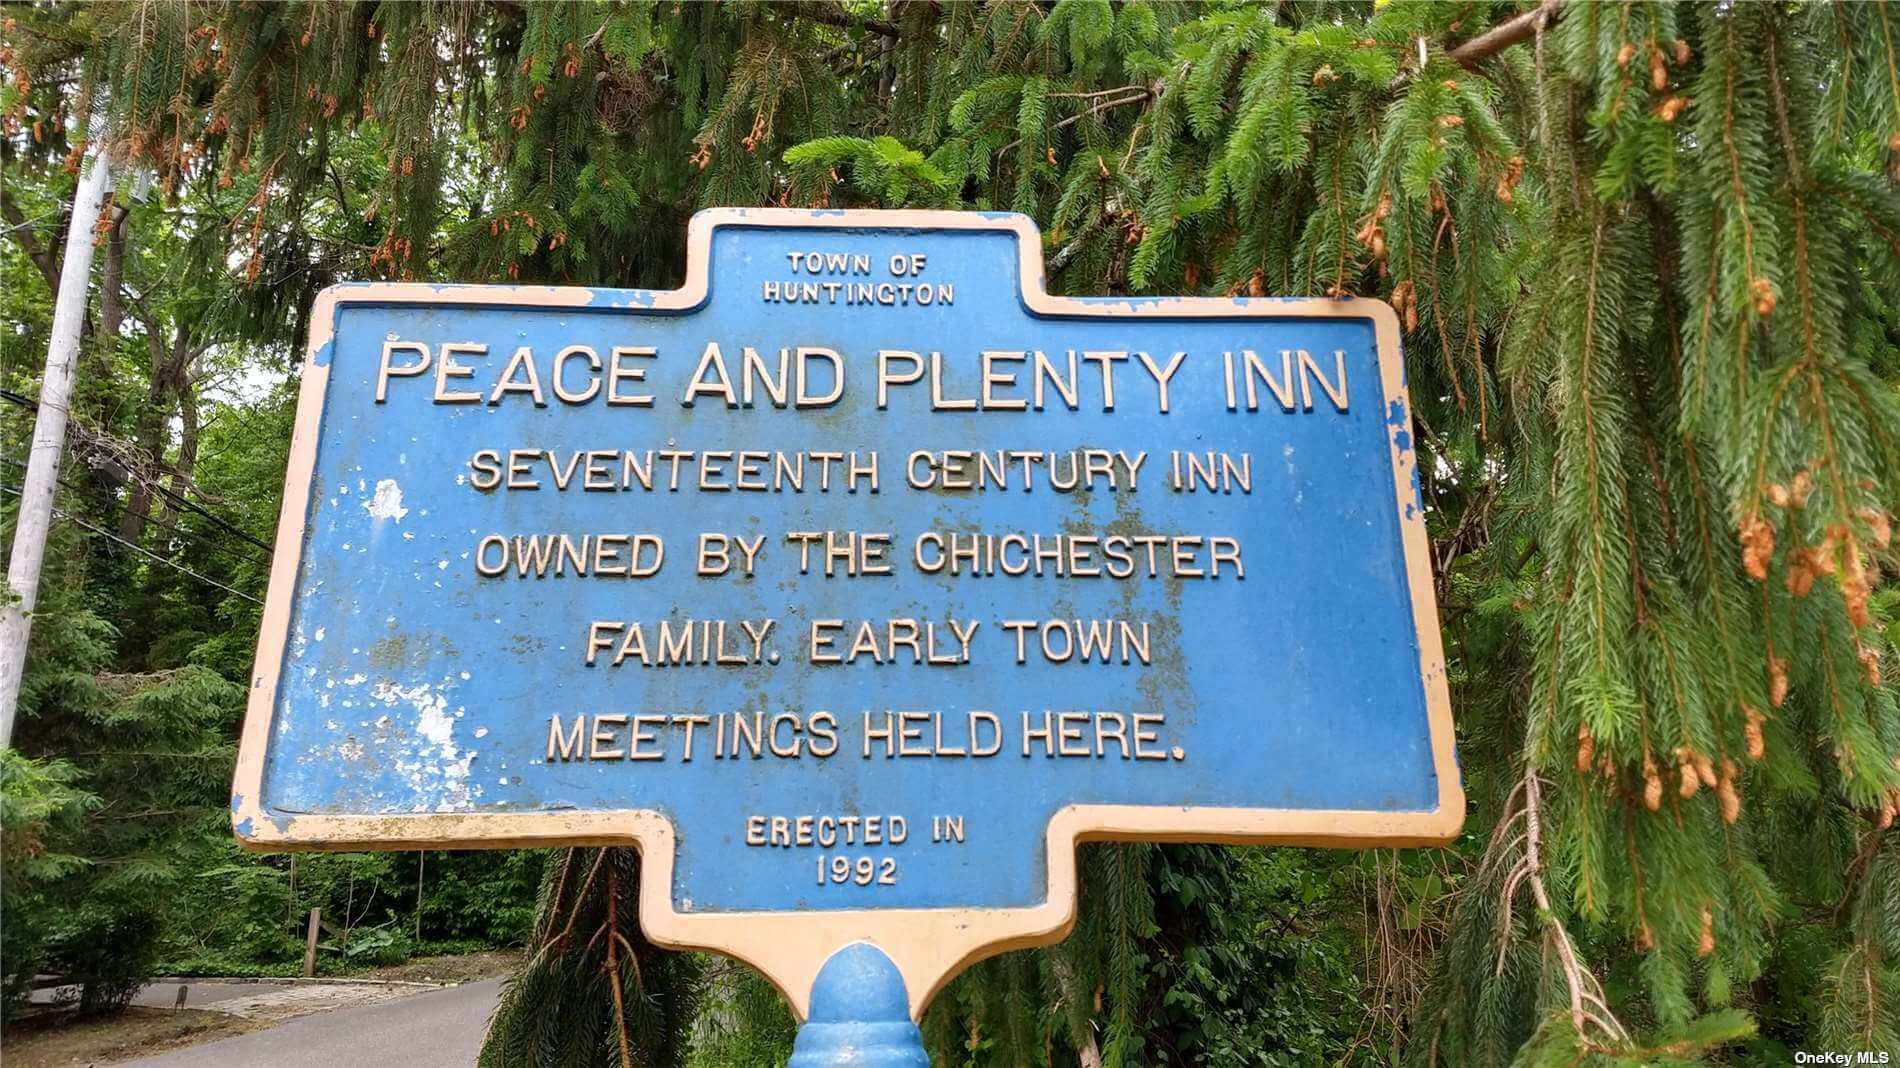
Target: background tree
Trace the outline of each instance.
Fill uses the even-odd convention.
[[[868,2],[801,3],[40,4],[7,8],[7,172],[50,176],[96,139],[154,179],[154,213],[205,212],[194,270],[221,313],[195,343],[291,353],[313,289],[341,276],[674,286],[689,214],[711,204],[1017,209],[1043,224],[1051,289],[1066,293],[1365,294],[1389,300],[1402,319],[1422,479],[1472,813],[1469,841],[1447,854],[1362,857],[1128,845],[1089,848],[1079,933],[1062,947],[989,961],[944,993],[926,1024],[941,1063],[1272,1063],[1279,1057],[1466,1064],[1774,1057],[1786,1047],[1900,1049],[1900,719],[1893,682],[1900,491],[1900,12],[1887,3],[1282,3]],[[625,853],[573,850],[547,869],[535,952],[490,1040],[545,1060],[753,1059],[785,1042],[785,1018],[740,973],[675,965],[623,929],[635,862]],[[29,190],[9,212],[14,277],[43,274],[47,234],[11,220],[54,210],[59,197]],[[189,392],[155,359],[122,440]],[[203,639],[241,678],[246,608]],[[539,1037],[524,1032],[577,989],[588,1023]],[[121,368],[159,331],[133,315],[107,339]],[[1367,983],[1340,982],[1341,947],[1369,946]],[[124,486],[94,486],[93,515],[131,511]],[[694,1044],[678,1043],[688,1006],[704,997]]]

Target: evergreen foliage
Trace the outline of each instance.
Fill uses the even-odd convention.
[[[655,1068],[683,1063],[704,987],[701,957],[660,951],[644,939],[637,920],[638,857],[631,849],[559,850],[546,867],[527,959],[502,997],[479,1062],[484,1066],[559,1064],[619,1064],[623,1068]]]
[[[709,205],[918,206],[1027,211],[1043,225],[1050,288],[1067,293],[1362,294],[1389,300],[1401,319],[1473,834],[1455,853],[1360,866],[1339,857],[1132,845],[1090,846],[1078,933],[1062,946],[987,962],[947,989],[926,1025],[941,1064],[1274,1063],[1276,1041],[1296,1059],[1444,1064],[1671,1063],[1822,1048],[1900,1051],[1900,708],[1896,709],[1900,477],[1900,11],[1892,3],[1548,3],[1536,24],[1508,2],[1147,3],[1143,1],[431,3],[45,3],[5,8],[7,170],[49,175],[105,142],[157,178],[160,211],[201,211],[218,221],[181,229],[222,338],[289,351],[314,288],[342,276],[673,286],[680,278],[685,218]],[[632,854],[585,849],[549,865],[533,952],[490,1036],[494,1063],[672,1063],[684,1056],[698,1005],[698,1063],[752,1063],[788,1037],[758,983],[652,950],[631,923]],[[76,605],[36,653],[37,719],[126,723],[211,761],[221,690],[206,674],[162,675],[114,695],[82,651],[96,624]],[[115,622],[133,608],[177,611],[226,678],[242,678],[244,607],[171,595],[93,594]],[[1340,983],[1338,953],[1303,956],[1274,925],[1317,901],[1330,929],[1376,946],[1366,984]],[[93,486],[89,515],[123,510],[129,490]],[[1351,1013],[1357,996],[1378,1035],[1311,1021]],[[152,405],[177,412],[184,392],[151,371]],[[181,663],[154,635],[140,672]],[[175,760],[180,790],[212,790]]]
[[[69,763],[32,761],[9,749],[0,751],[0,910],[7,917],[3,955],[0,959],[0,1021],[11,1020],[28,995],[44,958],[45,944],[51,937],[44,920],[52,911],[44,900],[46,888],[87,865],[84,856],[59,851],[48,839],[49,833],[72,828],[100,803],[97,798],[74,786],[79,774]]]

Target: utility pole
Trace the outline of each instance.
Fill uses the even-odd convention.
[[[8,592],[0,606],[0,747],[10,744],[58,476],[82,328],[85,321],[94,243],[94,230],[111,174],[105,150],[95,154],[75,193],[26,475],[24,479],[7,577]]]

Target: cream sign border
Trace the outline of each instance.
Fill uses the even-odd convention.
[[[273,561],[233,789],[232,820],[246,846],[254,850],[484,848],[562,845],[634,845],[644,866],[639,905],[641,928],[657,944],[719,952],[757,967],[783,992],[802,1021],[817,971],[831,953],[849,943],[868,940],[886,953],[902,972],[915,1018],[947,979],[975,961],[1007,950],[1061,940],[1076,918],[1076,843],[1095,840],[1152,840],[1351,847],[1439,844],[1455,839],[1463,824],[1465,803],[1458,771],[1424,520],[1413,489],[1416,454],[1403,439],[1410,419],[1391,419],[1393,481],[1425,693],[1438,798],[1435,810],[1402,812],[1078,805],[1058,810],[1046,829],[1047,885],[1044,903],[1026,908],[679,913],[672,906],[675,831],[663,816],[650,810],[388,815],[273,815],[260,805],[264,767],[301,559],[337,312],[346,303],[573,308],[593,306],[599,294],[589,289],[527,286],[443,286],[391,283],[337,286],[322,291],[314,305]],[[695,214],[689,227],[687,275],[682,289],[652,293],[642,311],[684,311],[700,306],[708,294],[712,235],[720,227],[888,228],[933,231],[1003,231],[1017,235],[1023,304],[1033,314],[1074,318],[1168,317],[1361,318],[1374,323],[1386,412],[1409,414],[1396,316],[1385,302],[1361,298],[1240,301],[1208,298],[1169,298],[1114,305],[1045,293],[1040,233],[1025,216],[929,211],[804,211],[789,209],[716,209]]]

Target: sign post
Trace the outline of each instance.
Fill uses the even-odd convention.
[[[1039,233],[1016,214],[735,210],[704,211],[691,222],[684,287],[670,291],[394,284],[336,286],[317,303],[232,808],[236,834],[257,849],[633,844],[642,851],[641,925],[654,941],[739,957],[774,981],[803,1021],[794,1064],[926,1064],[914,1022],[938,987],[975,959],[1063,937],[1075,915],[1077,842],[1106,839],[1362,846],[1442,843],[1457,835],[1463,814],[1395,318],[1376,300],[1056,298],[1044,292]]]

